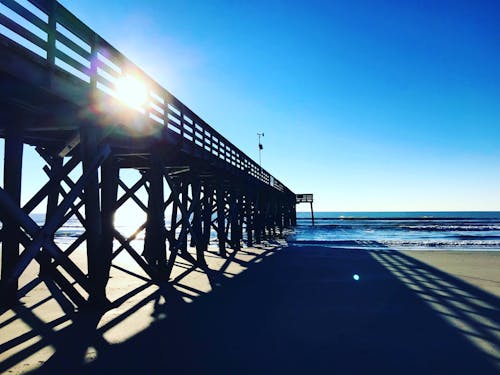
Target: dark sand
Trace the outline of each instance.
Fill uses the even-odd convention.
[[[0,332],[16,336],[0,340],[0,372],[22,373],[42,365],[35,373],[148,374],[258,374],[316,374],[320,373],[337,374],[383,373],[400,374],[499,374],[500,301],[495,289],[481,287],[453,274],[456,270],[447,271],[442,252],[412,256],[392,250],[374,252],[316,247],[286,247],[274,249],[245,249],[229,262],[215,256],[209,258],[212,269],[225,268],[225,276],[212,281],[213,292],[204,274],[192,271],[173,288],[160,290],[152,285],[127,296],[119,307],[103,315],[87,313],[68,318],[55,303],[50,308],[50,301],[34,309],[36,297],[25,297],[25,305],[1,315]],[[500,277],[485,266],[499,261],[500,253],[459,254],[460,262],[472,278],[487,280],[492,285],[500,283]],[[118,272],[110,284],[110,294],[123,295],[142,285],[139,280]],[[54,313],[49,320],[63,319],[49,327],[41,323],[39,316],[50,313],[52,308]],[[428,260],[440,256],[437,266]],[[361,277],[357,282],[353,277],[354,273]],[[16,334],[16,324],[23,329]],[[187,270],[180,266],[178,274]]]

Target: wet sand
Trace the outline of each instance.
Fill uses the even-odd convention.
[[[174,287],[159,289],[140,278],[140,271],[128,258],[117,259],[117,265],[130,273],[114,267],[108,289],[109,296],[118,306],[104,314],[96,312],[64,313],[64,298],[52,298],[43,282],[27,293],[22,304],[0,316],[0,373],[22,374],[27,372],[42,373],[136,374],[179,373],[213,374],[270,373],[412,373],[498,373],[500,356],[499,335],[500,329],[499,270],[500,252],[399,252],[392,250],[374,251],[335,249],[327,247],[301,247],[270,246],[245,249],[227,259],[220,258],[215,252],[206,255],[210,268],[219,271],[210,279],[181,260],[176,266]],[[25,280],[36,275],[36,267],[31,267]]]

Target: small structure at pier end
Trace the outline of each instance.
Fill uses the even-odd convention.
[[[313,207],[313,194],[297,194],[296,197],[296,204],[305,203],[310,203],[311,216],[312,224],[314,227],[315,223]]]

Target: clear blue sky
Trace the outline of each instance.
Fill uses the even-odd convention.
[[[137,1],[115,0],[97,1],[63,0],[64,5],[250,156],[258,160],[256,132],[264,132],[263,166],[295,192],[315,193],[316,210],[348,211],[463,210],[500,210],[500,1],[484,1],[276,1]]]

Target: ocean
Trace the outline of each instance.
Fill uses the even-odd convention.
[[[288,243],[295,245],[313,245],[334,246],[346,248],[390,248],[398,250],[477,250],[500,251],[500,212],[319,212],[315,213],[315,226],[312,226],[310,212],[298,212],[297,217],[297,225],[294,231],[287,236]]]
[[[315,212],[315,225],[312,226],[310,212],[297,212],[297,226],[292,230],[286,232],[286,241],[292,245],[312,245],[336,247],[372,249],[377,248],[403,250],[475,250],[500,251],[500,212]],[[64,226],[57,230],[55,237],[56,242],[62,245],[68,245],[85,231],[79,221],[73,217]],[[117,229],[126,236],[132,233],[142,223],[140,220],[134,223],[117,223]],[[34,213],[33,218],[39,225],[43,225],[44,215]],[[144,237],[144,231],[137,236],[136,241],[142,241]],[[212,240],[216,239],[215,231],[211,236]]]

